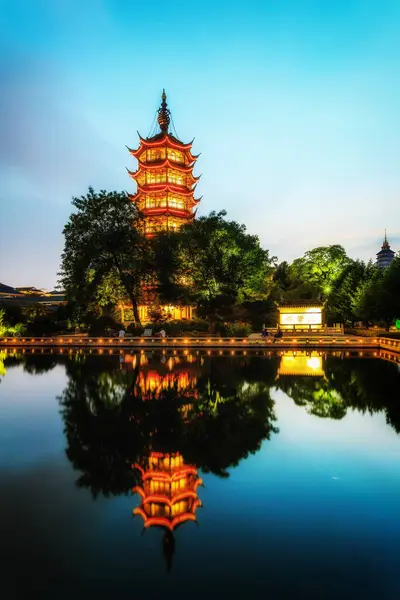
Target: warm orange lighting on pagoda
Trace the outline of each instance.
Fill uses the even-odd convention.
[[[143,519],[145,528],[156,526],[164,527],[172,532],[177,525],[186,521],[196,521],[195,511],[201,504],[197,494],[197,489],[202,483],[196,468],[185,464],[183,458],[179,453],[167,454],[152,452],[145,465],[132,465],[141,473],[141,485],[134,487],[132,492],[140,495],[142,504],[133,510],[133,515],[140,515]]]
[[[145,217],[145,233],[150,237],[163,230],[176,231],[184,224],[192,221],[195,215],[195,208],[201,199],[194,199],[195,186],[200,177],[193,176],[193,170],[197,157],[191,153],[192,142],[187,144],[183,143],[169,131],[171,116],[167,106],[165,90],[163,91],[161,105],[158,111],[158,121],[160,132],[148,138],[142,138],[139,134],[139,146],[136,150],[128,148],[129,152],[138,162],[138,169],[133,172],[128,170],[129,175],[134,179],[137,185],[137,191],[135,195],[128,195]]]

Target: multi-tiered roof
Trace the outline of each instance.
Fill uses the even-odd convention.
[[[153,526],[160,526],[172,532],[177,525],[186,521],[196,521],[195,511],[201,504],[197,494],[197,488],[203,483],[198,474],[197,469],[193,466],[185,464],[183,458],[179,453],[167,454],[152,452],[145,466],[135,465],[133,466],[141,472],[141,485],[132,489],[133,493],[138,493],[142,499],[140,506],[134,509],[134,515],[140,515],[143,519],[145,528]]]
[[[160,132],[150,138],[142,138],[139,133],[140,144],[136,150],[128,148],[131,155],[138,160],[138,169],[134,172],[128,170],[129,175],[137,182],[137,193],[130,196],[131,200],[137,204],[138,208],[145,217],[145,231],[150,236],[162,230],[177,230],[180,226],[193,220],[196,212],[195,208],[201,199],[194,199],[196,183],[200,177],[193,176],[193,168],[197,158],[191,151],[193,141],[186,145],[169,132],[171,117],[167,104],[165,91],[163,91],[161,105],[158,111],[158,121]]]
[[[383,242],[381,249],[377,254],[377,258],[376,262],[379,267],[384,268],[389,267],[396,253],[391,249],[387,237],[386,229]]]

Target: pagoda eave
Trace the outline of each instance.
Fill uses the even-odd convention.
[[[173,139],[171,135],[167,133],[161,134],[152,138],[148,139],[143,137],[138,133],[140,141],[141,146],[148,148],[154,148],[165,145],[166,142],[168,147],[169,146],[179,150],[189,150],[192,146],[193,142],[188,143],[186,144],[175,138]]]
[[[148,170],[156,170],[162,168],[168,168],[176,170],[183,173],[191,173],[194,166],[190,166],[183,165],[179,163],[174,162],[167,158],[160,161],[152,161],[151,163],[147,162],[139,162],[139,167],[135,173],[135,174],[139,174]]]
[[[160,207],[156,208],[145,208],[143,211],[147,217],[153,217],[168,216],[180,218],[190,221],[193,219],[193,215],[188,212],[188,211],[176,209],[168,207]]]
[[[138,493],[143,499],[144,503],[156,503],[166,505],[172,508],[174,504],[188,498],[197,499],[197,495],[195,491],[189,490],[183,492],[172,499],[163,494],[152,494],[145,497],[144,492],[139,492],[137,488],[133,488],[132,493]]]
[[[178,516],[171,520],[165,517],[148,517],[144,511],[140,508],[136,508],[133,512],[135,515],[139,515],[143,518],[144,526],[146,529],[152,526],[157,526],[164,527],[168,529],[172,532],[177,525],[187,521],[196,521],[196,517],[194,513],[191,512],[185,513],[182,515]],[[196,510],[197,506],[193,508]]]
[[[132,464],[132,468],[138,469],[142,474],[143,481],[154,478],[161,481],[165,481],[170,482],[175,481],[181,477],[198,474],[197,470],[193,467],[187,467],[183,469],[180,468],[177,472],[173,473],[172,475],[166,472],[162,472],[153,470],[145,472],[141,466],[137,464],[133,465]]]
[[[191,189],[172,184],[165,183],[163,184],[150,184],[142,185],[138,184],[138,193],[145,194],[164,192],[170,192],[181,195],[186,196],[190,196],[194,193],[196,186]]]

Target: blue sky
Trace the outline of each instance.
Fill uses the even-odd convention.
[[[394,250],[400,249],[400,116],[400,2],[387,0],[281,0],[181,3],[92,0],[0,0],[0,281],[12,285],[33,285],[50,288],[55,286],[63,244],[62,229],[71,211],[71,198],[86,193],[87,187],[135,191],[124,167],[135,168],[125,146],[136,146],[136,130],[148,135],[163,86],[166,90],[178,134],[185,142],[195,137],[194,152],[201,153],[196,172],[203,174],[197,189],[203,197],[199,214],[226,208],[229,217],[244,223],[281,260],[291,260],[314,246],[341,242],[351,256],[369,259],[379,248],[385,226]]]

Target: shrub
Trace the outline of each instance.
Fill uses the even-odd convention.
[[[252,329],[250,325],[246,323],[242,322],[234,322],[226,324],[226,335],[234,337],[248,337],[252,333]]]
[[[201,320],[184,320],[182,321],[171,321],[163,326],[168,336],[174,336],[179,337],[183,335],[192,333],[197,332],[207,332],[209,327],[207,321]]]
[[[97,337],[100,336],[110,336],[113,330],[118,331],[122,326],[113,317],[104,315],[106,316],[95,317],[91,318],[89,325],[89,335]]]
[[[137,326],[133,323],[131,323],[126,329],[127,332],[131,333],[133,337],[137,337],[141,336],[144,330],[145,329],[141,326]]]
[[[39,317],[30,322],[26,326],[26,334],[29,336],[53,335],[59,331],[59,325],[53,320],[47,316],[42,316],[44,317]]]
[[[26,326],[22,323],[11,324],[6,320],[5,315],[5,310],[0,308],[0,337],[13,336],[20,336],[25,334],[26,330]]]

